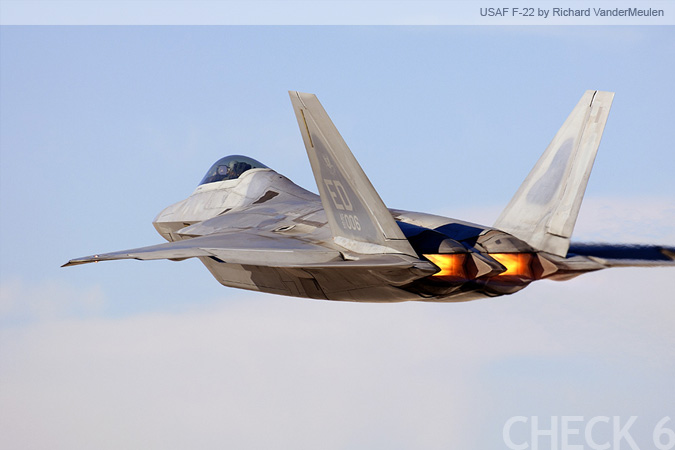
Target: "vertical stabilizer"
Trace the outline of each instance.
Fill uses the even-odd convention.
[[[350,150],[315,95],[290,91],[290,96],[319,191],[323,207],[336,243],[359,253],[402,253],[410,255],[417,255],[412,248]]]
[[[564,257],[567,253],[570,240],[597,151],[608,116],[614,93],[590,90],[585,92],[581,99],[555,136],[517,192],[495,223],[495,227],[512,234],[528,243],[534,248]]]

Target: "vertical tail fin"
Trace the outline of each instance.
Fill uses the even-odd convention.
[[[416,254],[367,177],[315,95],[289,91],[292,103],[327,217],[334,238],[338,244],[360,253],[401,253],[412,255]]]
[[[615,93],[589,90],[585,92],[581,99],[555,136],[517,192],[495,223],[494,227],[512,234],[528,243],[534,248],[564,257],[567,253],[570,239],[576,220],[613,99]]]

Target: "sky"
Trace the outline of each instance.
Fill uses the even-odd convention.
[[[198,261],[124,261],[59,268],[72,257],[161,243],[150,222],[161,209],[188,196],[213,162],[229,153],[249,155],[316,193],[316,189],[287,93],[288,89],[316,93],[388,207],[435,213],[491,225],[586,89],[617,92],[573,238],[578,241],[675,243],[674,104],[675,34],[672,27],[574,27],[172,26],[106,27],[2,26],[0,34],[0,447],[34,449],[178,448],[471,449],[505,448],[502,427],[511,416],[537,417],[546,427],[554,416],[606,417],[637,418],[630,431],[640,448],[653,448],[652,431],[663,417],[675,417],[674,269],[613,269],[562,282],[542,281],[515,295],[458,304],[359,304],[299,299],[247,292],[220,286]],[[513,442],[528,442],[530,425],[513,425]],[[610,425],[596,427],[596,442],[611,440]]]

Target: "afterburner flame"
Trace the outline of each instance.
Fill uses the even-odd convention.
[[[467,276],[464,268],[464,264],[466,256],[463,252],[458,254],[425,254],[424,256],[441,269],[441,270],[433,275],[431,276],[436,277],[457,278],[466,279]]]
[[[498,275],[498,277],[509,276],[518,276],[528,278],[533,278],[533,276],[530,263],[533,255],[530,253],[491,253],[488,255],[503,265],[507,270]]]
[[[515,276],[528,279],[534,279],[534,275],[531,266],[533,254],[529,253],[492,253],[485,255],[492,258],[504,266],[506,270],[495,277],[504,277]],[[463,253],[457,254],[426,254],[423,255],[442,270],[431,276],[448,279],[469,279],[465,266],[465,263],[467,255]]]

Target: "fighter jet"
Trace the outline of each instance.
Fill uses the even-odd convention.
[[[152,224],[169,243],[72,259],[63,266],[119,259],[156,260],[198,258],[221,284],[231,287],[304,298],[367,302],[429,301],[456,302],[512,294],[541,279],[566,280],[585,273],[618,266],[675,266],[675,246],[608,244],[577,244],[569,242],[613,99],[614,93],[587,90],[493,226],[486,226],[441,216],[387,208],[315,95],[291,91],[290,97],[320,195],[304,189],[253,158],[238,155],[226,156],[212,165],[191,196],[160,211]]]

